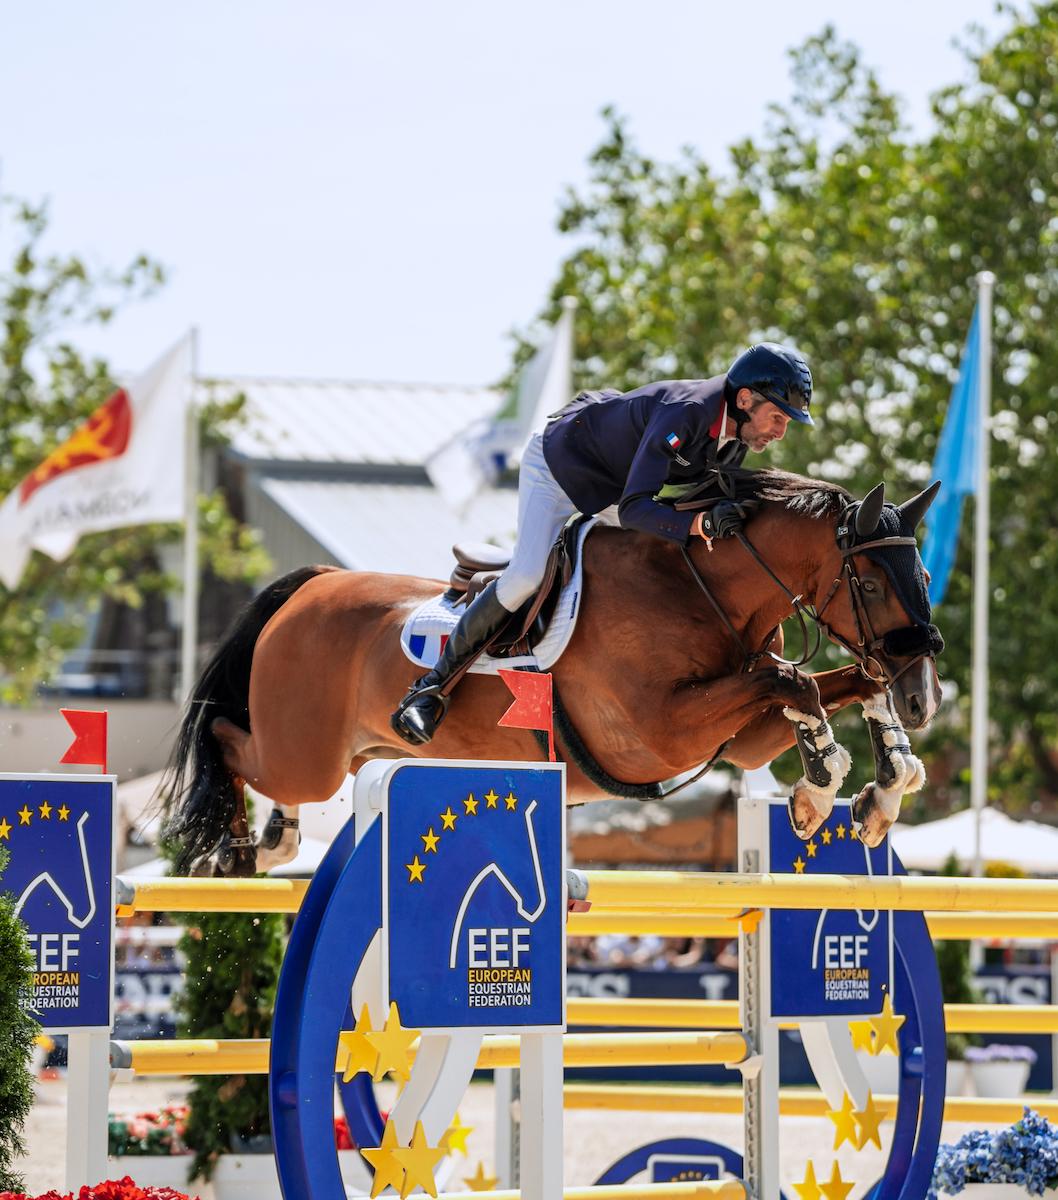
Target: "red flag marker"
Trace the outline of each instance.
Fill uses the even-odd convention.
[[[556,761],[554,746],[552,693],[552,677],[550,673],[527,672],[504,669],[500,669],[499,674],[515,698],[513,702],[497,723],[502,726],[545,731],[548,735],[549,761]]]
[[[105,774],[107,769],[107,711],[101,711],[60,709],[61,714],[67,722],[76,737],[59,762],[63,763],[100,766]]]

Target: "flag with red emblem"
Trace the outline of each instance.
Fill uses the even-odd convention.
[[[184,509],[186,422],[192,379],[191,339],[189,335],[127,387],[119,388],[10,492],[0,506],[0,579],[11,591],[17,587],[32,550],[39,550],[60,561],[68,557],[82,534],[148,523],[182,520]]]
[[[552,692],[552,675],[545,672],[526,672],[500,668],[499,674],[515,698],[497,724],[501,726],[539,730],[547,734],[550,761],[556,761],[554,746]]]

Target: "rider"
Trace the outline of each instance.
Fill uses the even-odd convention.
[[[551,549],[566,521],[576,513],[595,514],[617,503],[621,525],[686,545],[692,536],[727,537],[740,527],[743,513],[736,505],[722,500],[707,513],[679,511],[655,498],[665,484],[697,482],[713,466],[739,466],[749,450],[762,451],[770,442],[782,439],[791,418],[811,426],[812,377],[804,357],[791,347],[764,341],[739,354],[726,374],[703,380],[662,381],[622,394],[614,390],[582,393],[552,417],[544,431],[530,438],[520,465],[518,535],[510,565],[467,608],[449,638],[435,667],[414,683],[390,720],[395,731],[412,745],[430,742],[448,709],[447,684],[454,674],[474,660],[541,583]]]

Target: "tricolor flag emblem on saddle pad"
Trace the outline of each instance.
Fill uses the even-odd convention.
[[[412,634],[409,638],[409,647],[415,657],[424,662],[436,662],[440,658],[448,639],[448,634],[430,634],[426,635],[418,634]]]
[[[673,450],[677,449],[681,444],[681,439],[675,432],[671,432],[666,436],[666,441]]]

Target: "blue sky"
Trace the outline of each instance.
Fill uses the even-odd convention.
[[[831,21],[862,48],[886,86],[903,94],[912,127],[927,129],[929,93],[968,74],[954,43],[974,21],[994,32],[1005,25],[992,0],[889,0],[884,5],[820,0],[745,0],[737,4],[700,0],[540,0],[530,5],[463,0],[384,4],[259,0],[163,5],[107,0],[86,4],[0,2],[0,30],[5,46],[0,77],[0,189],[25,198],[52,197],[51,247],[116,267],[144,250],[168,266],[172,279],[161,296],[126,312],[104,331],[76,331],[72,340],[128,371],[142,368],[193,323],[200,329],[201,366],[210,373],[478,383],[495,381],[509,362],[511,328],[527,326],[540,307],[566,248],[553,223],[564,188],[584,182],[586,157],[603,133],[599,110],[610,102],[626,115],[642,149],[665,159],[689,143],[722,171],[728,144],[762,129],[767,104],[789,96],[786,50]]]

